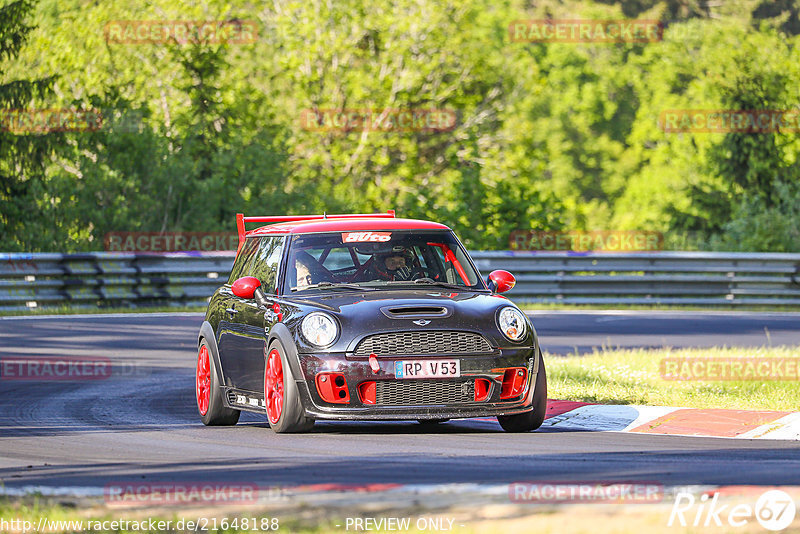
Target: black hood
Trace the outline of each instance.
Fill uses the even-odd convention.
[[[338,340],[327,351],[351,351],[365,332],[373,333],[399,331],[432,330],[446,329],[479,332],[486,336],[494,346],[504,346],[509,344],[496,325],[497,310],[513,304],[503,296],[486,292],[450,290],[446,288],[431,287],[423,289],[401,289],[364,291],[331,289],[315,291],[307,296],[293,295],[285,299],[308,312],[317,310],[328,312],[338,320],[341,330]]]

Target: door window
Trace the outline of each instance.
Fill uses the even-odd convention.
[[[248,266],[248,270],[247,275],[255,277],[261,281],[264,292],[268,294],[275,294],[276,290],[278,274],[283,251],[284,238],[281,236],[273,237],[262,237],[257,251],[254,256],[253,260]]]
[[[242,276],[247,276],[248,266],[251,263],[259,244],[258,238],[247,238],[242,248],[236,258],[228,281],[229,285]]]

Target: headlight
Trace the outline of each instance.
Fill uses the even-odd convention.
[[[301,330],[303,335],[308,342],[319,347],[323,347],[331,344],[337,336],[338,328],[333,318],[327,314],[319,312],[312,312],[303,319],[301,326]]]
[[[498,324],[500,329],[504,335],[513,341],[518,341],[524,336],[526,329],[526,321],[524,316],[518,309],[511,307],[505,307],[500,312],[498,316]]]

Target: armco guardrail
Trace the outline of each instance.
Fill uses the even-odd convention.
[[[18,310],[66,305],[77,308],[128,306],[136,307],[205,305],[212,292],[227,280],[235,254],[231,252],[141,254],[100,252],[102,253],[67,254],[36,253],[32,254],[0,254],[0,310]]]
[[[484,277],[493,269],[507,269],[517,276],[517,285],[508,295],[519,301],[585,304],[665,304],[708,305],[800,305],[800,254],[663,252],[653,253],[596,253],[498,251],[471,253]],[[227,279],[234,256],[233,252],[187,253],[156,254],[108,253],[65,254],[0,254],[0,310],[20,310],[67,305],[78,308],[125,306],[131,307],[204,305],[215,289]]]
[[[656,252],[646,253],[502,252],[478,252],[471,254],[482,273],[487,274],[491,269],[503,268],[515,274],[518,282],[509,295],[518,300],[580,304],[667,304],[736,306],[741,305],[800,305],[800,254],[766,253]]]

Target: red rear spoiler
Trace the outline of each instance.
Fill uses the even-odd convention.
[[[245,224],[249,222],[256,223],[269,223],[292,222],[310,220],[341,219],[367,217],[390,218],[395,218],[395,210],[387,210],[387,213],[361,214],[334,214],[312,215],[282,216],[262,216],[246,217],[240,213],[237,214],[237,227],[239,240],[237,255],[244,242],[246,233]]]

